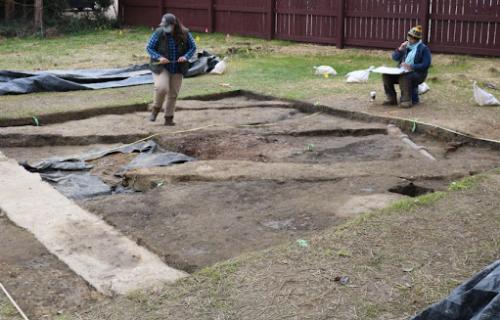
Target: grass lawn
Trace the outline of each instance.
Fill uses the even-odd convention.
[[[205,49],[221,56],[230,55],[230,65],[228,73],[222,76],[204,76],[187,79],[181,92],[181,97],[227,91],[233,89],[244,89],[281,97],[297,99],[377,114],[435,122],[444,126],[500,140],[500,113],[498,108],[481,108],[474,105],[472,98],[472,81],[477,80],[480,84],[491,83],[500,87],[500,59],[435,54],[428,81],[432,91],[423,98],[422,106],[407,110],[396,108],[383,108],[379,105],[383,97],[381,78],[379,74],[372,74],[367,84],[346,84],[344,75],[353,70],[365,69],[372,65],[394,65],[389,56],[391,51],[354,49],[339,50],[333,47],[291,43],[283,41],[269,41],[245,37],[225,36],[221,34],[195,34],[199,49]],[[2,39],[0,49],[0,69],[23,69],[36,70],[78,68],[97,68],[120,67],[148,62],[148,57],[144,48],[152,30],[144,28],[119,30],[108,30],[44,40],[34,38],[18,39]],[[64,93],[38,94],[0,97],[1,119],[29,117],[72,110],[81,110],[152,102],[152,86],[139,86],[130,88]],[[313,65],[332,65],[340,75],[327,78],[313,76]],[[368,95],[373,89],[378,92],[378,103],[374,106],[369,103]],[[495,94],[499,91],[489,90]]]

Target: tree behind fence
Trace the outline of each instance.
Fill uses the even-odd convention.
[[[393,48],[405,40],[405,34],[413,26],[417,24],[423,25],[427,42],[434,52],[474,54],[500,56],[500,0],[303,0],[122,0],[120,4],[120,16],[123,22],[130,25],[156,25],[164,12],[172,12],[194,31],[207,32],[218,32],[297,41],[336,45],[340,48],[344,46],[380,48]]]

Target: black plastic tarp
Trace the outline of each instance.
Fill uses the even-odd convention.
[[[92,175],[88,172],[84,173],[68,173],[59,171],[59,172],[41,174],[42,179],[51,183],[57,190],[68,198],[77,199],[81,199],[103,195],[112,194],[113,188],[102,181],[99,177]]]
[[[120,153],[128,154],[131,153],[139,153],[131,162],[121,168],[116,168],[115,176],[119,177],[128,171],[133,169],[166,166],[188,162],[196,160],[194,158],[178,153],[162,150],[153,140],[108,149],[104,149],[76,156],[46,159],[32,164],[25,162],[19,162],[27,171],[40,173],[42,179],[50,183],[59,191],[66,196],[73,199],[80,199],[102,195],[117,193],[127,192],[127,190],[121,186],[111,186],[105,183],[100,177],[93,175],[88,171],[94,167],[86,161],[96,160],[111,154]]]
[[[92,69],[70,70],[54,70],[35,72],[0,70],[0,95],[33,93],[36,92],[58,92],[82,90],[92,90],[140,85],[153,83],[152,75],[147,64],[142,64],[125,68],[113,69]],[[187,77],[192,77],[210,72],[219,61],[218,57],[205,51],[198,54],[196,58],[190,61],[190,68]]]
[[[99,150],[75,156],[63,157],[54,157],[31,164],[27,162],[20,162],[21,165],[30,172],[36,172],[41,173],[61,170],[62,171],[83,171],[92,169],[94,167],[86,163],[86,161],[96,160],[111,154],[120,153],[127,154],[136,152],[141,153],[152,153],[158,150],[157,144],[151,140],[134,144],[121,146],[115,148]]]
[[[431,306],[412,320],[489,320],[500,319],[500,259],[486,268],[465,283],[456,288],[447,298],[440,302]]]
[[[187,162],[193,161],[194,159],[190,157],[183,154],[171,152],[161,152],[159,153],[141,153],[133,160],[128,164],[122,168],[122,170],[118,173],[116,173],[120,175],[130,170],[142,168],[147,168],[158,167],[168,165],[179,164]]]

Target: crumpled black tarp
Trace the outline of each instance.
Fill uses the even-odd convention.
[[[142,64],[125,68],[113,69],[92,69],[70,70],[54,70],[35,72],[24,72],[18,71],[0,70],[0,95],[15,94],[22,94],[38,92],[57,92],[83,90],[90,90],[123,87],[153,83],[152,75],[147,64]],[[220,60],[218,57],[207,52],[203,51],[190,61],[190,68],[187,77],[192,77],[210,72]]]
[[[101,158],[111,154],[120,153],[127,154],[135,152],[144,153],[152,153],[158,150],[157,144],[154,141],[150,140],[149,141],[141,142],[130,145],[126,145],[115,148],[99,150],[76,156],[64,157],[56,157],[40,161],[33,164],[26,162],[19,162],[27,171],[42,173],[60,170],[65,171],[83,171],[92,169],[94,167],[84,162]]]
[[[192,161],[195,159],[183,154],[171,152],[162,152],[160,153],[141,153],[133,160],[130,163],[123,167],[121,171],[117,174],[121,175],[126,172],[130,170],[142,168],[148,168],[165,166],[166,165],[179,164]]]
[[[42,179],[51,183],[57,190],[68,198],[77,199],[81,199],[103,195],[112,194],[113,188],[102,181],[99,177],[86,173],[69,173],[59,171],[59,172],[41,174]]]
[[[487,320],[500,319],[500,259],[480,272],[471,279],[457,288],[444,300],[432,306],[414,318],[412,320]]]
[[[59,191],[66,196],[73,199],[80,199],[114,193],[128,192],[126,189],[120,186],[110,186],[103,182],[100,177],[91,175],[88,171],[94,167],[86,162],[104,157],[111,154],[120,153],[128,154],[136,152],[140,153],[130,163],[121,168],[117,168],[116,176],[121,176],[128,171],[133,169],[166,166],[188,162],[196,160],[194,158],[178,153],[161,150],[153,140],[142,142],[110,149],[105,149],[76,156],[59,158],[52,158],[32,164],[25,162],[20,162],[21,165],[30,172],[37,172],[41,174],[42,179],[49,182]]]

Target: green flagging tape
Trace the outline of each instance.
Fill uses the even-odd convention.
[[[415,120],[413,120],[412,133],[415,133],[417,129],[417,124]]]
[[[40,126],[40,124],[39,119],[35,116],[32,117],[32,118],[34,122],[35,126]]]

